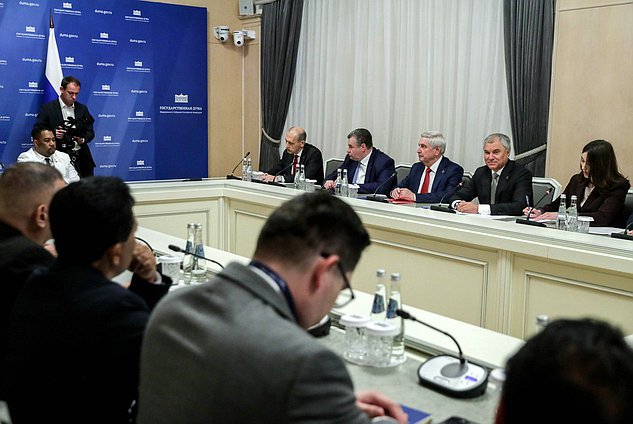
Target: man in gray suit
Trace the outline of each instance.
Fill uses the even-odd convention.
[[[371,242],[359,218],[345,202],[324,192],[315,192],[296,197],[283,205],[269,217],[259,236],[253,260],[246,266],[234,262],[209,283],[177,291],[158,305],[147,328],[142,349],[139,424],[189,423],[368,423],[373,416],[390,415],[402,423],[407,423],[407,416],[396,403],[375,392],[354,393],[351,379],[340,357],[315,340],[305,329],[319,322],[341,298],[338,293],[348,294],[347,300],[353,299],[349,279],[365,247]]]

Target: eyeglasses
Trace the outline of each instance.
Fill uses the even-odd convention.
[[[347,305],[355,299],[355,295],[348,279],[345,271],[339,260],[336,265],[342,277],[344,282],[344,286],[341,292],[338,296],[334,304],[334,308],[341,308]],[[328,253],[321,253],[321,256],[325,258],[329,257],[331,255]]]

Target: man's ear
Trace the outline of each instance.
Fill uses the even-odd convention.
[[[42,229],[47,227],[49,223],[49,210],[47,205],[43,204],[39,204],[36,208],[34,214],[34,223],[38,229]]]
[[[310,293],[320,290],[322,288],[326,281],[325,277],[327,273],[331,271],[333,267],[336,267],[336,265],[339,260],[339,255],[331,255],[327,257],[319,257],[319,258],[314,265],[311,272],[312,272],[310,282]]]
[[[121,264],[122,258],[122,249],[123,243],[119,242],[111,246],[106,250],[105,255],[109,262],[112,266],[117,267]]]

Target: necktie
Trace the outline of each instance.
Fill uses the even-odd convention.
[[[429,185],[431,168],[427,166],[425,173],[424,178],[421,189],[420,190],[420,194],[425,194],[429,192],[428,187],[429,189]]]
[[[492,176],[491,185],[490,204],[495,204],[496,191],[498,184],[499,173],[493,173]]]
[[[51,166],[53,166],[52,163],[51,159],[47,157],[45,159],[46,165]]]
[[[297,165],[299,161],[299,157],[298,155],[294,155],[293,166],[292,170],[292,174],[295,175],[296,173],[296,171]]]

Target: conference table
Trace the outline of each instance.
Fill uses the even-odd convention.
[[[547,314],[550,318],[591,316],[604,319],[620,327],[627,334],[633,333],[633,242],[601,235],[574,233],[516,224],[512,218],[503,220],[483,216],[450,214],[431,210],[421,205],[398,205],[353,198],[343,198],[358,214],[369,232],[372,243],[366,250],[350,281],[356,291],[371,295],[375,287],[376,268],[401,274],[404,304],[480,328],[522,339],[534,334],[536,317]],[[246,258],[252,255],[259,232],[267,217],[282,203],[303,193],[295,189],[238,180],[210,179],[199,181],[170,180],[128,183],[136,200],[135,213],[142,227],[181,238],[186,237],[186,224],[192,222],[203,223],[205,245]]]

